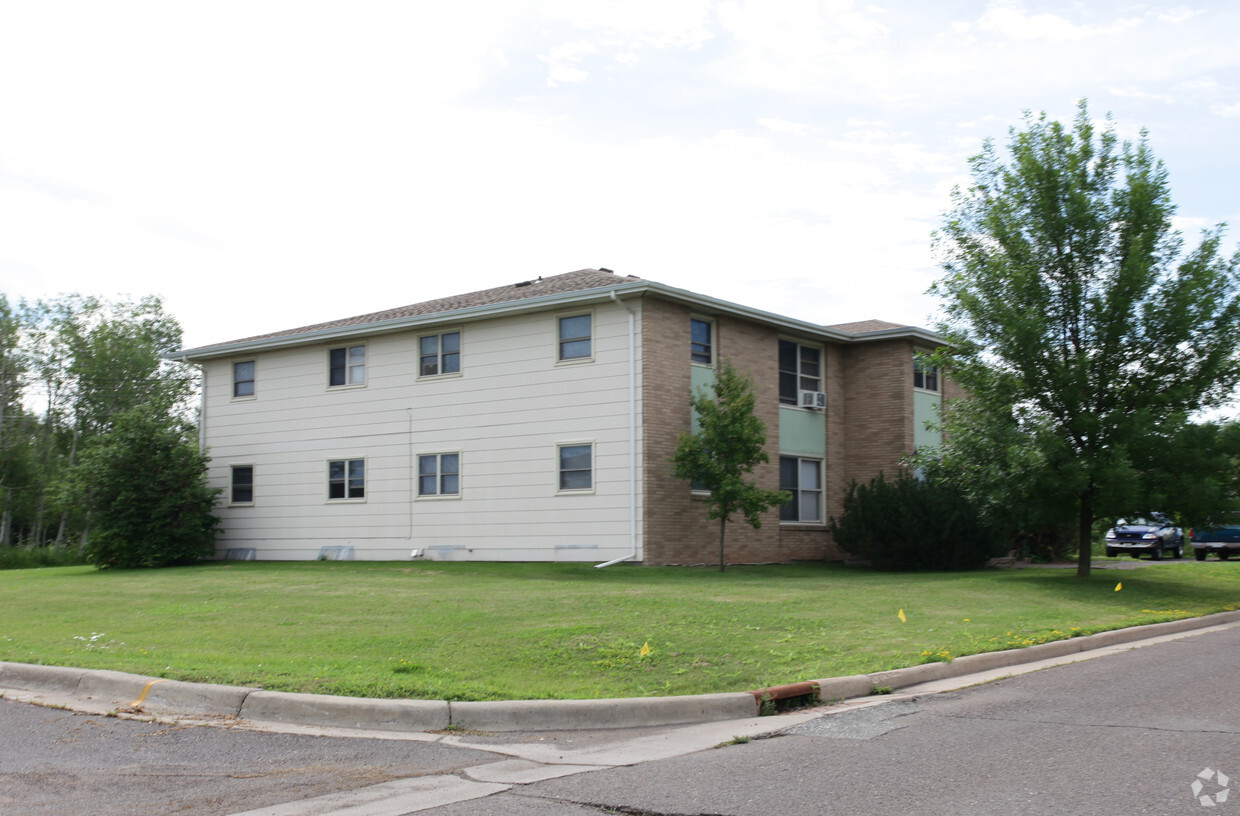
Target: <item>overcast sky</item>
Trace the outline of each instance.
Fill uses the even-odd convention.
[[[893,0],[865,4],[834,0],[407,0],[403,2],[82,2],[0,0],[0,286],[11,301],[75,292],[105,296],[161,294],[192,347],[589,267],[602,267],[813,322],[834,323],[874,318],[929,327],[936,305],[924,292],[936,276],[929,238],[984,138],[1003,140],[1026,108],[1068,120],[1083,96],[1099,118],[1111,111],[1124,138],[1147,127],[1154,152],[1166,162],[1185,235],[1220,221],[1240,222],[1236,191],[1240,126],[1240,2]]]

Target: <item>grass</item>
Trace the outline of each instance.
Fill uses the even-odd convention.
[[[725,574],[707,569],[537,564],[319,562],[301,563],[223,562],[178,569],[120,571],[73,567],[0,571],[0,660],[118,670],[175,679],[353,696],[475,700],[646,696],[750,690],[772,685],[880,670],[1059,639],[1110,629],[1240,608],[1240,565],[1220,563],[1162,565],[1129,571],[1100,571],[1084,582],[1070,569],[1037,568],[946,574],[891,574],[835,564],[732,567]]]

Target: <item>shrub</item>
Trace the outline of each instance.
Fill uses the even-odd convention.
[[[52,546],[16,547],[0,546],[0,569],[22,569],[80,565],[83,561],[75,547],[67,547],[57,551]]]
[[[830,519],[830,528],[837,544],[847,553],[869,560],[876,569],[891,571],[937,570],[960,570],[980,568],[1002,548],[1000,536],[982,522],[970,501],[956,489],[903,475],[891,482],[881,474],[864,486],[853,481],[845,498],[842,517]]]
[[[98,567],[156,567],[187,564],[214,554],[214,540],[220,520],[211,513],[219,491],[207,486],[206,457],[199,452],[192,426],[156,405],[145,405],[117,416],[113,428],[85,453],[74,482],[77,496],[90,512],[90,533],[83,553],[88,561]]]

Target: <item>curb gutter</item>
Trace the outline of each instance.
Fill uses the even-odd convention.
[[[745,692],[645,698],[460,702],[359,698],[266,691],[261,689],[177,681],[104,670],[91,670],[0,661],[0,689],[65,696],[120,713],[174,714],[229,718],[294,725],[406,732],[438,731],[453,728],[493,732],[601,729],[692,724],[757,717],[766,702],[803,698],[834,702],[872,695],[876,689],[894,690],[924,683],[1067,656],[1098,649],[1240,621],[1240,610],[1201,617],[1127,628],[1016,649],[985,653],[876,673],[816,680]]]

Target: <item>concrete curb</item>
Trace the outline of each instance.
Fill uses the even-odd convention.
[[[388,731],[431,731],[447,729],[451,724],[449,702],[399,699],[375,699],[251,690],[240,706],[239,717],[248,720]]]
[[[870,695],[878,688],[894,689],[1029,663],[1240,621],[1240,611],[1111,631],[1017,649],[961,657],[949,662],[935,662],[865,675],[830,678],[747,692],[648,698],[459,702],[357,698],[265,691],[260,689],[186,682],[108,671],[0,662],[0,688],[88,701],[95,707],[123,711],[224,717],[289,725],[408,732],[438,731],[453,728],[492,732],[602,729],[715,722],[759,716],[763,701],[815,695],[828,703]]]

